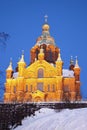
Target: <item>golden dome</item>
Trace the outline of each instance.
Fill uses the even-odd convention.
[[[48,24],[44,24],[42,27],[43,31],[48,31],[50,27],[49,26]]]

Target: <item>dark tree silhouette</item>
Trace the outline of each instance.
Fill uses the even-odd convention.
[[[4,71],[1,71],[0,69],[0,102],[4,101],[3,100],[3,94],[5,89],[4,86],[5,75]]]
[[[0,71],[0,102],[3,101],[3,97],[4,87],[5,73],[1,68]],[[0,47],[2,48],[6,47],[8,38],[10,37],[8,33],[2,32],[0,32]]]
[[[4,32],[0,32],[0,45],[5,45],[6,47],[6,42],[10,36],[10,35]]]

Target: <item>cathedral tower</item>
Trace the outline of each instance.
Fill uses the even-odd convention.
[[[8,79],[12,77],[13,70],[12,67],[12,60],[10,60],[10,63],[6,71],[6,78]]]
[[[63,62],[61,58],[60,50],[57,46],[56,48],[54,37],[53,39],[50,35],[50,27],[48,23],[47,22],[47,17],[46,15],[44,24],[42,27],[42,35],[38,38],[34,47],[32,47],[30,52],[31,56],[30,64],[27,67],[24,59],[24,52],[22,52],[21,58],[18,63],[18,65],[16,69],[16,73],[12,68],[12,61],[10,61],[10,63],[6,71],[5,93],[4,94],[4,102],[29,102],[53,102],[62,101],[66,102],[75,101],[81,100],[80,91],[80,66],[79,68],[77,57],[76,60],[75,66],[73,61],[72,57],[71,57],[69,69],[64,69],[63,66]]]
[[[21,77],[23,76],[23,73],[26,66],[26,64],[24,60],[24,52],[22,52],[22,54],[21,58],[18,63],[18,69],[20,78]]]
[[[41,45],[40,53],[38,55],[38,60],[42,61],[43,59],[44,61],[44,51],[42,46]]]
[[[45,22],[43,26],[42,27],[42,35],[41,36],[37,38],[35,46],[33,47],[32,48],[30,52],[31,54],[31,65],[34,61],[36,57],[38,60],[38,55],[40,51],[41,45],[43,47],[44,51],[44,58],[47,62],[55,64],[56,59],[57,61],[59,50],[59,48],[55,46],[55,42],[54,38],[50,36],[50,31],[49,33],[50,28],[49,24],[47,22],[47,16],[45,16]]]
[[[60,51],[59,52],[58,57],[56,63],[57,72],[58,76],[62,76],[62,70],[63,60],[62,62]]]
[[[80,80],[80,72],[81,70],[79,66],[77,57],[76,56],[76,61],[74,69],[75,78],[76,88],[76,94],[77,92],[76,96],[77,100],[81,100],[80,89],[80,83],[81,85]]]

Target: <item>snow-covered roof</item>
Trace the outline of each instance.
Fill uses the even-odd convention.
[[[74,77],[74,72],[72,70],[64,69],[63,70],[63,77]]]
[[[74,77],[74,72],[72,70],[64,69],[63,70],[63,77]],[[14,72],[16,73],[13,73],[13,78],[17,78],[18,76],[18,72]],[[53,67],[53,64],[52,65]]]
[[[54,66],[53,62],[52,64],[51,62],[50,65]]]
[[[14,72],[16,73],[13,73],[13,78],[17,78],[18,76],[18,72]]]

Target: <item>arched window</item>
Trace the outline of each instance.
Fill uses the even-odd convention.
[[[53,86],[53,92],[55,92],[55,85],[53,84],[52,88]]]
[[[33,89],[31,88],[34,86],[30,85],[30,91],[31,93]]]
[[[69,92],[69,87],[68,86],[64,86],[64,89],[63,89],[65,93],[68,92]]]
[[[48,83],[48,92],[50,92],[50,85]]]
[[[28,92],[28,85],[26,85],[26,92]]]
[[[53,60],[52,57],[53,59],[52,55],[52,51],[50,49],[48,52],[48,61],[50,62]]]
[[[39,53],[38,49],[36,49],[36,57],[38,60],[38,53]]]
[[[49,57],[51,61],[52,59],[52,51],[50,49],[49,53]]]
[[[16,86],[14,86],[14,93],[16,93]]]
[[[43,83],[37,83],[37,89],[41,91],[43,91]]]
[[[44,74],[43,69],[41,67],[38,71],[38,78],[43,78]]]

